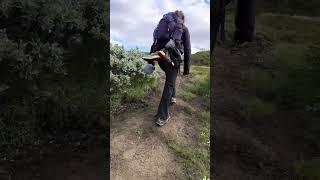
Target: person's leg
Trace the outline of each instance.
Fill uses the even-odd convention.
[[[172,105],[176,103],[176,89],[174,85],[173,89],[172,98],[171,96],[170,104]]]
[[[234,33],[234,40],[237,42],[242,43],[246,41],[252,41],[254,37],[255,25],[255,12],[256,0],[238,0],[237,7],[237,11],[235,21],[236,30]]]
[[[168,119],[169,115],[169,107],[172,96],[173,95],[175,90],[174,91],[175,83],[178,71],[175,67],[174,69],[167,69],[166,74],[166,80],[163,91],[160,103],[158,109],[158,115],[160,119],[164,120]]]
[[[169,104],[171,99],[173,88],[171,85],[165,84],[162,95],[159,106],[158,107],[158,118],[162,119],[160,120],[165,120],[169,118]]]
[[[225,0],[222,0],[221,15],[221,20],[220,25],[221,23],[220,28],[220,39],[223,43],[225,40],[225,8],[226,4]]]
[[[176,96],[176,88],[174,83],[173,91],[172,98],[175,98]]]

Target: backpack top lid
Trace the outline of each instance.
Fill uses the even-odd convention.
[[[163,15],[163,19],[164,19],[168,22],[170,22],[176,20],[176,18],[175,13],[171,12],[170,12],[168,13],[167,13]]]
[[[183,17],[181,17],[177,14],[174,12],[169,12],[165,14],[164,13],[163,18],[169,21],[173,21],[174,20],[178,23],[182,23],[183,25]]]

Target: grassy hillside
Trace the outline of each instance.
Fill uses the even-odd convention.
[[[209,66],[210,64],[210,52],[208,51],[200,51],[194,54],[192,54],[191,61],[192,61],[192,65],[196,65]]]
[[[277,0],[257,0],[258,8],[259,12],[271,12],[285,14],[294,15],[315,16],[319,16],[320,14],[320,1],[316,0],[310,0],[306,1],[302,0],[285,0],[281,1]]]

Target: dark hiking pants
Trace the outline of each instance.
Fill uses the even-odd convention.
[[[165,72],[166,78],[166,79],[162,95],[159,106],[158,107],[157,116],[162,119],[164,120],[168,118],[169,114],[169,108],[172,96],[173,97],[175,97],[176,93],[175,86],[176,79],[178,74],[178,67],[173,68],[166,66],[164,62],[160,61],[158,63],[161,69]],[[156,43],[158,44],[153,44],[151,48],[150,53],[154,53],[156,51],[160,50],[165,47],[166,41],[162,42],[160,41]]]
[[[178,68],[161,68],[165,71],[166,77],[166,79],[162,95],[159,106],[158,107],[158,112],[157,114],[159,118],[163,119],[163,120],[168,118],[169,114],[169,108],[172,96],[173,97],[175,97],[176,91],[175,86],[176,80],[178,73]]]
[[[242,43],[246,41],[251,41],[254,39],[255,25],[255,18],[256,4],[256,0],[238,0],[237,7],[237,11],[235,21],[236,30],[234,34],[234,40],[240,42],[238,43]]]

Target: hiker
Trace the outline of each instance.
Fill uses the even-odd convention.
[[[154,41],[151,47],[150,53],[154,53],[164,49],[168,51],[169,57],[175,66],[171,66],[164,61],[158,61],[160,68],[165,72],[166,78],[164,87],[161,99],[159,104],[157,113],[155,116],[157,119],[156,124],[162,126],[167,123],[170,118],[169,113],[169,106],[176,103],[176,92],[175,85],[177,76],[180,71],[180,63],[184,62],[183,75],[188,75],[189,73],[191,59],[191,51],[190,36],[188,28],[184,25],[185,19],[184,12],[177,10],[174,12],[170,12],[165,14],[154,31],[153,35]],[[174,56],[178,53],[181,56]],[[154,65],[154,62],[148,62],[150,63]]]

